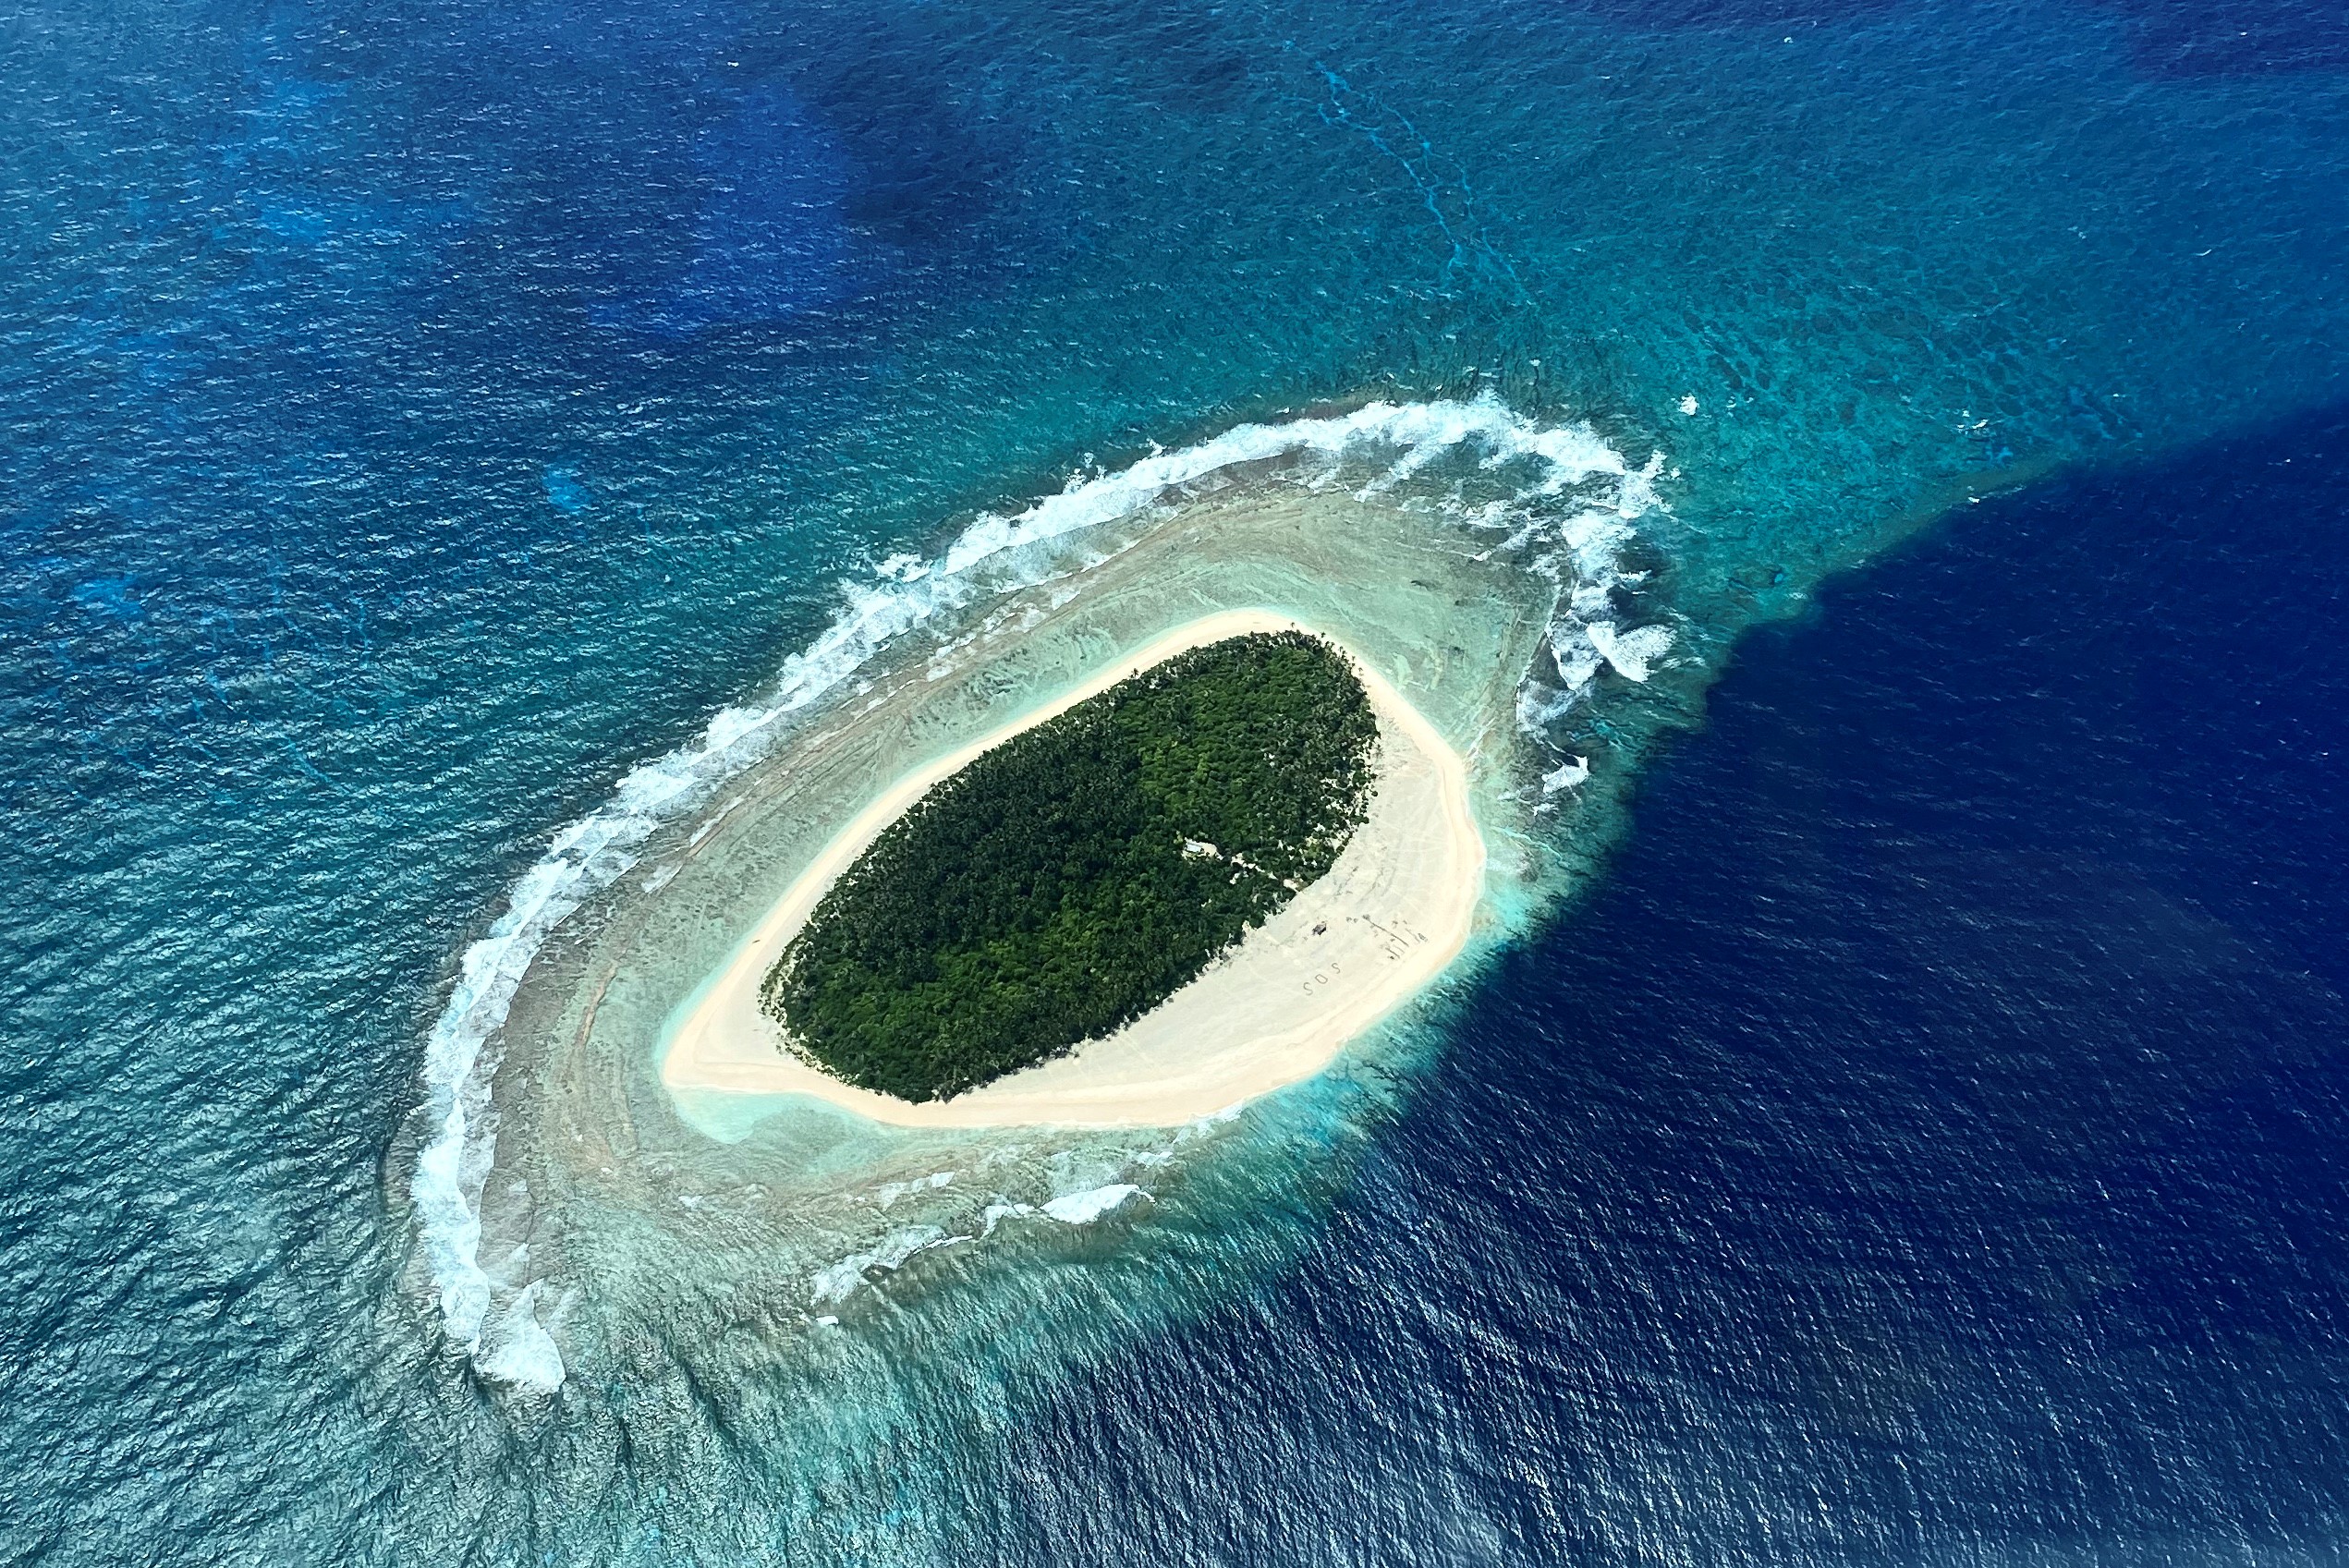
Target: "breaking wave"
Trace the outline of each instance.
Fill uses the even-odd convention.
[[[429,1032],[421,1071],[425,1136],[410,1183],[415,1219],[447,1337],[485,1376],[535,1389],[559,1387],[564,1375],[531,1289],[516,1292],[494,1282],[481,1262],[481,1197],[494,1160],[497,1115],[491,1094],[503,1026],[521,978],[553,930],[585,901],[626,873],[651,833],[762,754],[787,719],[837,688],[892,642],[971,602],[1034,584],[1052,565],[1036,548],[1145,512],[1185,486],[1244,466],[1287,461],[1282,478],[1315,490],[1346,483],[1366,496],[1394,490],[1448,459],[1473,457],[1475,476],[1496,498],[1454,508],[1464,526],[1506,531],[1506,543],[1560,580],[1562,616],[1551,629],[1551,656],[1564,682],[1522,693],[1519,716],[1531,727],[1558,716],[1607,660],[1636,681],[1672,641],[1665,627],[1618,631],[1612,608],[1631,520],[1659,505],[1652,488],[1661,456],[1636,468],[1585,423],[1542,425],[1490,397],[1368,405],[1345,415],[1241,425],[1189,447],[1160,450],[1114,472],[1073,477],[1065,489],[1011,515],[980,514],[934,559],[900,556],[841,588],[843,609],[808,649],[786,659],[773,688],[757,704],[722,709],[694,741],[625,775],[607,802],[556,832],[542,856],[515,883],[490,929],[463,954],[455,988]]]

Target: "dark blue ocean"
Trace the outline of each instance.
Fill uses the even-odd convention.
[[[0,15],[0,1563],[1415,1563],[2328,1564],[2349,1557],[2349,18],[2306,0],[1466,0],[1457,4],[382,4],[38,3]],[[822,1335],[709,1270],[660,1216],[580,1206],[547,1388],[498,1376],[446,1310],[447,1219],[427,1206],[435,1049],[475,953],[578,827],[763,694],[973,526],[1149,458],[1371,400],[1583,431],[1650,479],[1598,598],[1669,630],[1670,662],[1593,653],[1542,739],[1588,764],[1507,932],[1346,1089],[1234,1124],[1114,1217],[925,1273],[875,1266]],[[596,1245],[665,1290],[598,1303]]]
[[[2337,408],[2139,472],[2062,480],[1967,514],[1825,591],[1802,622],[1750,634],[1711,696],[1707,728],[1654,767],[1604,889],[1508,961],[1457,1022],[1454,1052],[1381,1146],[1323,1240],[1272,1286],[1075,1380],[1011,1450],[1032,1488],[1005,1507],[1020,1562],[2338,1562],[2349,1519],[2349,813],[2348,414]]]

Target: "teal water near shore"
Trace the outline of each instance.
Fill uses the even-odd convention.
[[[1,175],[0,791],[10,830],[0,978],[0,1562],[929,1562],[988,1549],[1008,1562],[1097,1536],[1006,1522],[1003,1472],[1067,1388],[1294,1270],[1448,1058],[1549,981],[1481,960],[1359,1067],[1233,1120],[1109,1149],[1031,1139],[986,1173],[916,1165],[868,1185],[870,1232],[785,1270],[757,1224],[760,1141],[611,1146],[620,1197],[575,1192],[492,1290],[474,1203],[532,1100],[490,1094],[505,986],[573,900],[617,891],[638,848],[692,827],[769,739],[1034,579],[1062,546],[1250,487],[1402,520],[1520,577],[1549,642],[1496,676],[1511,695],[1524,878],[1497,896],[1499,933],[1570,964],[1577,909],[1656,735],[1690,725],[1737,635],[1923,525],[2052,474],[2292,460],[2293,416],[2339,398],[2349,366],[2349,78],[2325,13],[2287,5],[1741,3],[1125,8],[1080,5],[260,7],[212,1],[13,18],[0,103],[15,157]],[[1326,1519],[1227,1560],[1362,1562],[1644,1556],[1621,1532],[1492,1526],[1539,1477],[1478,1476],[1472,1430],[1495,1406],[1463,1397],[1439,1525],[1371,1542]],[[2090,1549],[1947,1537],[1919,1556],[2070,1561]],[[1502,1167],[1543,1137],[1532,1114],[1480,1156]],[[1400,1273],[1370,1291],[1408,1331],[1417,1285]],[[2338,1541],[2303,1526],[2279,1559],[2319,1561]],[[2175,1518],[2182,1559],[2220,1550]]]

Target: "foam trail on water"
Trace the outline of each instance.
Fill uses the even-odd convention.
[[[1522,463],[1531,471],[1515,497],[1527,502],[1591,485],[1603,495],[1556,529],[1552,543],[1582,581],[1607,581],[1629,520],[1658,504],[1650,486],[1661,460],[1637,469],[1586,424],[1540,425],[1489,395],[1475,399],[1370,404],[1345,415],[1238,426],[1189,447],[1160,451],[1110,474],[1073,478],[1065,489],[1010,516],[981,514],[931,562],[889,561],[871,580],[842,584],[843,609],[808,649],[786,659],[774,687],[759,705],[722,709],[695,741],[628,772],[605,804],[557,832],[542,857],[517,881],[488,931],[462,954],[456,984],[428,1035],[421,1072],[427,1136],[410,1183],[417,1224],[448,1337],[486,1375],[535,1387],[560,1386],[554,1343],[537,1327],[530,1293],[493,1280],[480,1259],[481,1193],[493,1162],[497,1120],[489,1091],[497,1059],[496,1039],[521,978],[551,931],[584,902],[627,871],[648,836],[764,751],[783,720],[834,690],[893,640],[980,597],[1031,584],[1045,566],[1021,571],[1023,550],[1142,513],[1179,487],[1235,467],[1282,458],[1318,459],[1323,468],[1304,482],[1332,483],[1348,462],[1375,464],[1359,483],[1366,494],[1392,488],[1456,449],[1473,450],[1487,471]]]
[[[1584,626],[1584,634],[1603,660],[1624,677],[1637,684],[1647,681],[1651,662],[1669,650],[1674,638],[1669,627],[1652,626],[1621,633],[1611,622],[1594,621]]]
[[[952,1237],[936,1224],[904,1227],[893,1233],[871,1249],[844,1258],[816,1272],[810,1279],[811,1304],[816,1307],[835,1306],[846,1300],[868,1277],[868,1269],[894,1270],[904,1265],[915,1253],[968,1238]]]
[[[1086,1224],[1119,1209],[1142,1190],[1137,1185],[1129,1183],[1116,1183],[1053,1198],[1042,1204],[1042,1211],[1053,1219],[1070,1224]]]

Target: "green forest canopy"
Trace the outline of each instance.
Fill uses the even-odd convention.
[[[846,1082],[915,1101],[951,1096],[1112,1032],[1161,1003],[1330,869],[1368,810],[1376,719],[1349,660],[1323,640],[1300,631],[1239,636],[1178,654],[988,751],[940,784],[881,834],[831,888],[765,980],[761,1001],[797,1051]]]

